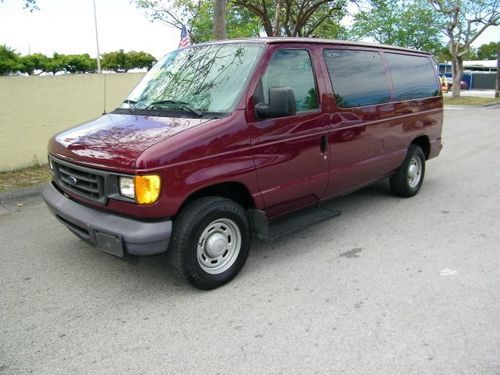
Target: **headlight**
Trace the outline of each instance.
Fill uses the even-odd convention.
[[[142,204],[152,204],[156,202],[159,197],[161,186],[161,181],[160,176],[156,175],[145,175],[141,176],[134,176],[135,190],[135,199],[137,203]]]
[[[156,202],[159,196],[161,185],[161,181],[159,175],[142,175],[144,176],[126,177],[119,177],[119,183],[120,195],[134,200],[140,204],[151,204]]]
[[[132,198],[130,199],[135,199],[135,195],[134,182],[133,178],[129,177],[120,177],[119,180],[119,184],[120,194],[125,197]]]

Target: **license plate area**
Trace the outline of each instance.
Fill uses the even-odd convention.
[[[123,242],[121,236],[111,234],[95,230],[95,234],[96,246],[98,249],[116,256],[120,257],[124,257],[124,249]]]

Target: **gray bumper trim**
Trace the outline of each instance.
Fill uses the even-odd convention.
[[[68,198],[61,193],[53,186],[49,185],[43,192],[43,197],[49,208],[56,217],[70,230],[79,237],[97,246],[96,236],[96,232],[103,232],[115,236],[122,239],[125,253],[133,255],[150,255],[163,253],[167,250],[172,230],[172,224],[171,220],[159,222],[144,222],[93,209],[78,203]]]

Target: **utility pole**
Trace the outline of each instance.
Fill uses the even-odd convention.
[[[226,0],[214,0],[215,4],[214,21],[214,38],[217,40],[221,40],[226,39]]]
[[[97,66],[98,74],[100,74],[102,73],[101,69],[101,65],[100,54],[99,46],[98,29],[97,22],[96,5],[95,0],[93,0],[94,19],[95,23],[96,44],[97,52]]]
[[[497,54],[497,66],[496,79],[495,98],[499,98],[500,96],[500,42],[497,42],[497,46],[496,50]]]

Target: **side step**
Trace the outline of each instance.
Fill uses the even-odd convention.
[[[268,223],[265,213],[261,210],[249,210],[254,237],[266,243],[272,243],[282,238],[295,233],[310,226],[341,215],[341,212],[337,210],[323,206],[319,207],[308,208],[280,219],[272,223]]]

